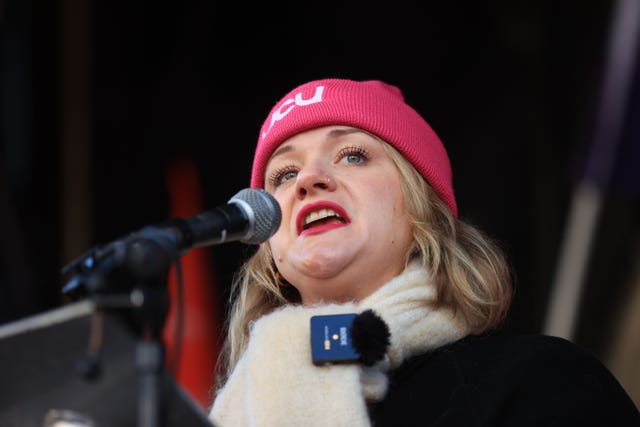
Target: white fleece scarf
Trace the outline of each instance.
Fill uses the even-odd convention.
[[[382,400],[387,392],[387,373],[410,357],[439,347],[468,335],[466,323],[449,308],[433,309],[437,292],[424,269],[414,264],[401,274],[358,303],[335,304],[314,306],[291,305],[282,307],[258,319],[251,330],[248,346],[225,385],[218,393],[208,418],[218,427],[325,427],[358,427],[371,425],[367,411],[367,403]],[[311,316],[318,315],[362,312],[370,308],[388,324],[391,336],[385,359],[370,368],[357,363],[316,366],[311,360],[309,323]]]

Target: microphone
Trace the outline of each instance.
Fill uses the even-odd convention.
[[[238,241],[248,244],[260,244],[272,236],[280,226],[281,218],[280,206],[273,196],[264,190],[247,188],[240,191],[236,194],[224,205],[186,219],[176,218],[165,225],[177,229],[179,250],[184,251],[193,248],[223,243],[233,241]]]
[[[236,241],[248,244],[261,244],[275,234],[281,223],[281,209],[276,199],[263,189],[246,188],[238,192],[224,205],[188,218],[176,218],[160,225],[147,226],[136,232],[103,246],[94,248],[67,264],[62,270],[63,275],[73,272],[74,276],[63,288],[63,293],[73,297],[83,296],[87,293],[97,293],[116,290],[122,287],[121,282],[140,281],[151,281],[166,274],[170,264],[181,255],[194,248]]]

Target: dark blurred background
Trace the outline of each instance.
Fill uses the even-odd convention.
[[[272,105],[291,88],[310,79],[332,77],[385,80],[402,88],[408,102],[422,114],[446,143],[453,166],[455,189],[462,218],[475,224],[502,243],[514,267],[516,292],[513,308],[505,328],[518,332],[544,332],[563,252],[573,220],[572,207],[585,180],[596,190],[596,211],[592,224],[575,325],[569,337],[601,357],[638,401],[640,374],[623,361],[640,356],[630,337],[640,337],[639,269],[640,251],[640,75],[635,67],[610,79],[612,66],[636,58],[638,51],[633,24],[615,48],[624,54],[612,62],[613,36],[622,24],[616,17],[638,12],[637,6],[619,15],[615,12],[633,2],[605,0],[571,1],[310,2],[156,2],[77,0],[3,0],[0,12],[2,27],[2,78],[0,190],[0,322],[5,323],[63,306],[61,267],[93,246],[109,242],[143,226],[165,220],[171,215],[167,171],[179,161],[192,162],[200,178],[203,208],[219,206],[248,184],[253,148],[261,124]],[[234,272],[250,249],[240,243],[213,246],[209,252],[216,276],[210,283],[224,299]],[[607,93],[622,88],[617,97]]]

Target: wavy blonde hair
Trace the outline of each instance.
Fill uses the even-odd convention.
[[[498,245],[477,228],[454,217],[448,208],[408,160],[389,144],[383,141],[383,146],[401,174],[405,209],[413,228],[413,242],[405,256],[405,265],[417,258],[431,275],[438,291],[438,304],[448,306],[461,311],[470,326],[471,332],[476,334],[497,328],[506,316],[512,299],[511,273],[506,258]],[[217,384],[222,387],[247,345],[251,324],[257,319],[283,305],[301,302],[299,292],[280,275],[274,263],[269,245],[263,243],[242,266],[234,278],[230,299],[230,309],[225,325],[227,333],[218,364]]]

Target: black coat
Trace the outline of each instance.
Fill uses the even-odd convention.
[[[600,361],[578,346],[564,339],[546,336],[521,336],[488,335],[479,337],[469,337],[426,354],[410,359],[389,375],[389,389],[386,399],[370,408],[370,416],[374,427],[431,426],[515,426],[519,427],[538,426],[596,426],[601,427],[640,426],[640,412],[618,382]]]

